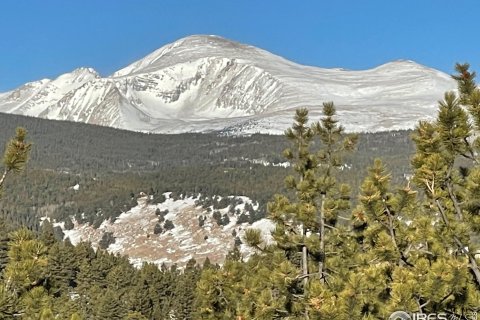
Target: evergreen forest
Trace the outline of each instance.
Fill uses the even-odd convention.
[[[433,121],[420,121],[413,131],[354,134],[345,132],[333,102],[323,102],[323,117],[309,120],[308,109],[297,109],[291,126],[282,137],[262,135],[230,136],[225,133],[162,135],[135,133],[108,128],[6,115],[0,115],[0,130],[6,141],[0,180],[0,319],[288,319],[387,319],[396,311],[427,315],[444,315],[454,319],[475,319],[480,307],[480,92],[468,64],[457,64],[454,77],[459,89],[439,97],[437,118]],[[268,216],[275,224],[271,242],[264,239],[259,230],[248,229],[242,241],[255,250],[255,254],[246,260],[236,246],[226,257],[223,265],[214,265],[207,259],[201,264],[191,259],[185,268],[144,263],[140,268],[132,267],[127,257],[112,254],[101,248],[94,250],[89,243],[71,244],[51,222],[68,222],[72,219],[97,226],[106,219],[112,220],[135,205],[137,194],[144,192],[160,203],[167,190],[176,197],[201,194],[205,199],[215,196],[246,195],[261,205],[250,222]],[[287,162],[291,165],[286,167],[269,165]]]
[[[119,215],[137,204],[136,198],[141,191],[154,197],[152,202],[163,202],[163,192],[172,192],[172,197],[199,195],[206,198],[217,196],[244,195],[259,203],[260,207],[256,214],[251,216],[253,221],[266,217],[266,206],[274,194],[288,192],[283,185],[283,180],[291,168],[264,164],[281,164],[287,160],[281,154],[289,143],[281,136],[258,134],[247,136],[229,136],[222,133],[193,133],[173,135],[147,134],[71,122],[48,120],[0,113],[0,134],[6,140],[18,126],[27,128],[32,145],[28,166],[20,173],[13,176],[5,182],[9,192],[4,194],[0,200],[0,216],[9,223],[38,231],[40,218],[48,216],[58,222],[69,222],[71,217],[82,223],[87,223],[97,226],[107,219],[114,219]],[[414,148],[410,138],[411,130],[360,134],[357,151],[346,156],[344,169],[338,173],[340,180],[349,180],[354,188],[359,186],[372,159],[379,157],[392,164],[394,181],[399,182],[410,173],[409,158],[413,153]],[[80,188],[75,191],[72,187],[77,184]]]

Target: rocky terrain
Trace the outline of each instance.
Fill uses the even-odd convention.
[[[216,209],[211,206],[205,208],[198,204],[198,198],[172,199],[167,192],[165,201],[159,204],[149,204],[147,196],[139,197],[137,206],[119,216],[114,222],[106,221],[97,229],[90,225],[82,225],[74,222],[75,227],[70,230],[64,230],[65,238],[69,238],[73,244],[83,241],[90,241],[94,247],[99,247],[102,240],[109,236],[111,241],[105,245],[110,252],[127,255],[132,263],[138,266],[145,262],[170,265],[175,263],[182,268],[192,257],[201,263],[208,257],[212,263],[222,263],[227,253],[233,249],[236,241],[244,257],[248,257],[253,251],[240,242],[246,229],[251,228],[261,229],[266,241],[270,239],[269,231],[275,227],[269,219],[262,219],[252,224],[238,221],[240,215],[249,215],[245,205],[250,204],[254,210],[256,206],[246,197],[230,197],[238,204]],[[214,217],[215,210],[223,220],[219,223]],[[156,230],[156,224],[161,225],[161,230]],[[61,223],[55,225],[65,226]]]

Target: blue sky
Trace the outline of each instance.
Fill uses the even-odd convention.
[[[196,34],[213,34],[257,46],[299,63],[324,67],[341,67],[351,69],[367,69],[395,59],[408,59],[451,73],[455,61],[469,61],[473,68],[480,71],[480,50],[479,27],[480,1],[474,0],[449,1],[445,0],[366,0],[295,1],[291,0],[157,0],[37,0],[6,0],[0,2],[0,92],[14,88],[26,82],[46,78],[52,78],[81,66],[93,67],[103,75],[108,75],[164,45],[185,36]]]

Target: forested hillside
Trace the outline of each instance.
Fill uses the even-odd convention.
[[[136,204],[136,196],[142,191],[161,201],[163,192],[173,192],[173,196],[200,194],[206,197],[214,196],[245,195],[260,203],[260,209],[254,220],[265,216],[267,203],[275,193],[283,191],[283,180],[289,168],[271,165],[286,162],[281,153],[288,144],[282,136],[257,135],[234,137],[219,133],[201,134],[157,135],[138,133],[70,122],[54,121],[4,114],[0,114],[0,136],[7,137],[19,126],[27,128],[30,139],[33,143],[29,165],[25,172],[7,181],[9,190],[0,201],[2,216],[9,221],[35,229],[39,228],[39,217],[49,216],[60,222],[73,215],[80,221],[99,225],[103,220],[116,217]],[[414,150],[407,131],[360,134],[358,151],[346,158],[344,170],[340,174],[339,179],[350,179],[354,188],[358,188],[367,166],[376,157],[380,157],[390,164],[396,181],[402,181],[404,174],[409,172],[409,158]],[[78,191],[71,188],[78,184]]]
[[[478,312],[480,297],[480,273],[478,256],[479,202],[478,132],[480,128],[478,105],[480,94],[466,65],[459,65],[459,96],[448,92],[439,105],[438,119],[434,122],[421,122],[413,132],[392,132],[356,135],[344,132],[333,103],[325,103],[322,119],[308,119],[308,109],[299,109],[285,137],[258,135],[235,137],[220,134],[147,135],[93,126],[2,115],[5,141],[17,126],[28,127],[29,134],[20,129],[8,145],[4,159],[7,176],[3,184],[0,253],[2,280],[0,288],[0,317],[8,319],[385,319],[396,310],[469,319]],[[221,266],[211,264],[208,259],[200,266],[192,258],[185,267],[146,264],[135,269],[126,257],[116,256],[101,249],[93,250],[90,243],[72,244],[62,240],[61,229],[53,227],[52,221],[71,221],[70,217],[97,227],[106,219],[113,220],[136,203],[139,193],[145,191],[149,203],[162,202],[166,191],[173,199],[198,194],[198,206],[221,206],[213,196],[244,195],[259,203],[259,210],[250,209],[250,222],[266,216],[276,225],[271,241],[266,241],[258,230],[248,228],[240,240],[255,252],[249,259],[243,259],[237,243]]]
[[[0,292],[0,317],[8,319],[202,319],[205,312],[202,287],[196,287],[201,275],[223,272],[221,268],[210,264],[208,258],[201,267],[191,260],[183,270],[172,267],[147,264],[136,270],[125,257],[116,256],[99,249],[94,251],[88,242],[73,247],[68,240],[63,243],[61,230],[52,226],[52,219],[60,220],[72,215],[80,220],[94,218],[90,221],[95,225],[107,218],[116,216],[134,202],[138,193],[143,190],[151,194],[151,201],[163,201],[163,191],[173,191],[172,196],[201,193],[199,205],[206,206],[211,201],[209,194],[237,194],[255,196],[264,207],[257,215],[251,212],[250,217],[257,220],[264,215],[266,205],[274,193],[285,192],[282,181],[291,168],[269,165],[286,162],[280,151],[289,144],[283,137],[258,135],[247,137],[230,137],[214,134],[199,134],[171,136],[145,135],[99,127],[2,115],[2,132],[6,138],[19,125],[29,128],[28,141],[29,162],[26,168],[24,161],[16,174],[9,174],[1,202],[3,217],[0,257],[3,283]],[[370,161],[373,154],[382,155],[398,164],[397,179],[401,181],[408,165],[408,156],[412,149],[407,132],[362,135],[363,142],[359,144],[359,156],[348,158],[340,165],[345,181],[353,177],[360,179],[362,163]],[[226,258],[226,265],[243,263],[237,246]],[[24,228],[18,229],[19,224],[38,232],[32,232]],[[405,148],[403,154],[396,153],[399,147]],[[40,218],[50,217],[44,221],[40,228]],[[88,216],[89,208],[94,213]]]
[[[439,103],[438,118],[432,122],[420,121],[411,137],[416,145],[412,162],[413,176],[399,187],[394,186],[389,164],[377,159],[371,163],[354,205],[349,196],[349,186],[336,179],[344,154],[352,150],[355,139],[345,134],[338,125],[333,104],[324,103],[324,118],[310,125],[307,109],[297,110],[293,127],[285,134],[292,144],[285,152],[294,168],[285,180],[285,187],[294,193],[277,195],[268,207],[269,216],[277,225],[272,234],[274,243],[265,241],[256,230],[245,233],[245,240],[258,254],[247,261],[228,260],[220,270],[204,270],[197,285],[197,309],[194,316],[203,319],[477,319],[480,306],[480,248],[479,244],[480,218],[480,168],[478,156],[480,149],[480,92],[467,63],[456,65],[459,94],[447,92]],[[312,141],[322,141],[322,146],[314,146]],[[345,222],[345,212],[350,214]]]

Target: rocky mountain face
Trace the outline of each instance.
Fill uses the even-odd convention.
[[[11,113],[61,120],[77,121],[138,131],[161,133],[200,132],[221,130],[240,134],[258,132],[279,134],[290,125],[294,110],[299,107],[309,107],[313,117],[320,116],[322,101],[335,101],[343,125],[350,131],[378,131],[411,128],[421,119],[432,119],[436,111],[436,102],[442,97],[444,92],[455,88],[455,82],[446,74],[410,61],[394,61],[369,70],[357,71],[338,69],[327,69],[300,65],[260,49],[215,36],[190,36],[163,47],[107,77],[102,77],[91,68],[80,68],[52,80],[46,79],[26,84],[12,91],[0,94],[0,112]]]

